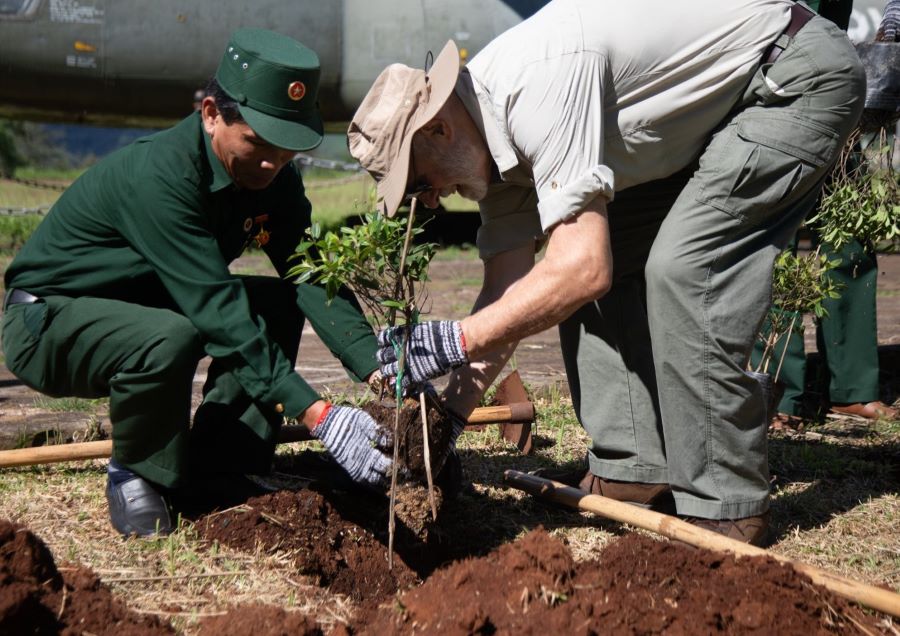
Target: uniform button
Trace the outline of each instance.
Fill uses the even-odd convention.
[[[277,413],[283,413],[284,411],[284,405],[281,403],[277,403],[274,408]]]

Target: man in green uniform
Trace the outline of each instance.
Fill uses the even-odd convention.
[[[872,420],[879,418],[897,419],[898,411],[879,400],[879,365],[877,345],[876,294],[878,268],[875,247],[855,240],[838,250],[826,243],[822,243],[815,227],[811,229],[813,242],[830,261],[839,261],[838,267],[825,274],[840,286],[840,297],[822,302],[828,314],[816,322],[817,348],[823,359],[823,374],[828,376],[828,396],[831,410],[838,413],[854,415]],[[805,389],[806,359],[802,333],[794,333],[776,347],[773,357],[777,364],[769,369],[780,367],[778,380],[785,388],[777,408],[779,425],[791,425],[794,417],[803,415]],[[808,3],[810,7],[845,31],[849,26],[853,2],[849,0],[813,0]],[[878,31],[877,39],[896,39],[896,14],[900,13],[900,2],[892,0],[885,7],[885,17]],[[754,350],[754,365],[762,354],[762,347],[758,342]]]
[[[122,533],[143,535],[169,531],[174,527],[166,497],[187,492],[223,490],[225,495],[251,489],[243,475],[268,472],[282,418],[296,417],[317,436],[356,482],[380,484],[390,468],[375,422],[361,410],[327,404],[293,369],[301,332],[306,318],[355,379],[368,378],[375,370],[376,341],[354,298],[346,292],[328,305],[323,289],[271,277],[241,277],[230,274],[227,264],[256,242],[284,278],[288,259],[310,222],[311,207],[291,160],[296,151],[311,149],[322,140],[322,122],[316,106],[319,66],[317,55],[294,40],[269,31],[245,29],[234,32],[200,110],[172,128],[142,139],[108,157],[79,178],[63,195],[7,270],[2,341],[9,369],[30,386],[52,396],[110,397],[113,444],[107,489],[112,524]],[[206,354],[213,358],[204,388],[204,398],[190,427],[191,387],[197,363]]]

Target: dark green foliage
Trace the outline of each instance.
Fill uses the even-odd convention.
[[[336,295],[341,286],[347,286],[372,315],[377,325],[384,326],[390,322],[389,317],[395,313],[403,315],[409,310],[414,313],[416,306],[421,306],[423,286],[419,286],[419,298],[415,297],[415,284],[426,281],[428,267],[437,247],[435,243],[412,244],[406,257],[404,277],[399,277],[407,220],[399,218],[391,219],[373,213],[364,215],[361,225],[324,232],[317,223],[307,230],[307,238],[298,245],[292,258],[298,262],[288,273],[299,283],[306,282],[324,286],[329,300]],[[421,227],[413,227],[413,237],[422,233]]]

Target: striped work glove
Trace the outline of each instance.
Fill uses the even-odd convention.
[[[375,420],[363,410],[345,406],[334,406],[328,403],[311,433],[322,442],[337,462],[350,476],[354,481],[371,486],[382,487],[388,483],[392,460],[380,449],[389,447],[391,441],[387,433],[379,429]]]
[[[402,379],[403,395],[409,395],[426,381],[443,375],[451,370],[468,362],[460,321],[430,321],[413,325],[410,331],[404,375]],[[379,349],[377,355],[384,376],[394,379],[398,374],[398,363],[399,349],[403,342],[404,333],[408,330],[409,324],[382,330],[378,336]]]
[[[900,0],[889,0],[885,8],[882,20],[875,37],[875,41],[893,42],[897,41],[898,33],[900,30]]]

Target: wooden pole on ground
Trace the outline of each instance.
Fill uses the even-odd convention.
[[[688,523],[676,517],[659,513],[598,495],[587,495],[582,491],[561,483],[513,470],[507,470],[504,474],[504,481],[511,486],[538,497],[597,514],[624,523],[644,529],[693,546],[743,556],[767,556],[791,566],[797,571],[807,575],[815,583],[849,600],[900,618],[900,595],[885,589],[865,584],[724,536]]]
[[[0,451],[0,468],[4,468],[71,461],[108,458],[112,452],[112,442],[108,440],[100,441],[53,445]],[[534,416],[534,405],[530,402],[497,406],[476,408],[468,419],[468,424],[477,424],[532,421]],[[312,440],[305,426],[283,426],[279,435],[279,444]]]

